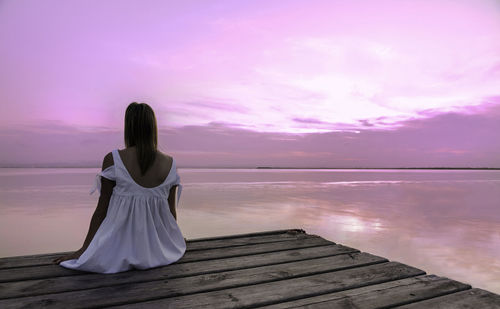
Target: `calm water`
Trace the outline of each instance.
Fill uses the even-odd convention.
[[[311,234],[316,234],[333,241],[420,268],[430,273],[448,277],[500,294],[500,171],[363,170],[325,170],[179,169],[184,187],[178,211],[178,220],[185,237],[192,238],[288,228],[302,228]],[[88,194],[98,169],[0,169],[0,257],[75,250],[83,243],[98,196]]]

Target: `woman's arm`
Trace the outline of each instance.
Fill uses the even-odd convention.
[[[95,234],[106,216],[109,203],[112,194],[113,188],[116,184],[116,182],[101,176],[101,190],[100,195],[96,209],[93,214],[87,235],[85,239],[84,243],[80,249],[73,253],[69,255],[64,256],[54,260],[53,262],[57,264],[61,262],[66,260],[78,258],[87,248],[91,242]],[[114,164],[112,156],[112,153],[108,153],[103,160],[102,169],[103,170]]]
[[[109,203],[112,194],[113,188],[116,184],[116,182],[101,176],[101,190],[100,195],[96,209],[93,214],[87,235],[83,245],[80,250],[85,251],[89,245],[102,222],[106,216]],[[112,154],[108,153],[103,160],[102,169],[103,170],[114,164]]]
[[[172,214],[175,220],[177,221],[176,212],[176,202],[178,202],[177,199],[177,193],[179,189],[178,185],[174,185],[170,190],[168,200],[169,207]],[[185,243],[187,240],[185,237],[184,239]]]
[[[176,185],[174,185],[170,190],[168,198],[168,202],[170,210],[175,220],[177,220],[176,213],[176,205],[175,205],[177,194],[178,186]]]

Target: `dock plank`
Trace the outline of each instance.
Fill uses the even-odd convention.
[[[57,277],[56,270],[67,270],[54,264],[46,273],[27,273],[20,271],[16,277],[25,276],[21,278],[33,280],[15,281],[0,283],[0,299],[27,296],[39,295],[100,287],[126,283],[145,282],[154,280],[169,279],[227,271],[291,262],[358,252],[358,250],[340,245],[324,246],[257,254],[249,256],[236,257],[206,261],[196,261],[188,263],[175,264],[147,270],[136,270],[103,276],[102,274],[89,273],[85,272],[84,275],[61,277]],[[48,279],[35,280],[38,275]],[[32,267],[31,270],[39,271],[41,267]]]
[[[300,299],[295,301],[279,303],[279,304],[261,307],[261,309],[292,309],[300,308],[315,309],[348,308],[366,309],[373,308],[386,308],[410,303],[461,291],[471,289],[469,285],[443,277],[439,277],[434,275],[425,275],[382,283],[335,293],[326,294],[314,297]]]
[[[462,309],[471,308],[492,309],[496,309],[500,308],[500,295],[492,293],[488,291],[476,288],[435,298],[397,307],[397,308],[402,309],[430,308],[435,309]]]
[[[165,298],[141,303],[129,304],[116,307],[123,308],[142,308],[147,307],[158,308],[242,308],[262,306],[287,301],[350,289],[425,274],[422,270],[396,262],[387,262],[378,264],[337,271],[273,282],[253,285],[191,295]]]
[[[312,236],[317,238],[317,236],[303,233],[302,230],[290,230],[289,232],[278,230],[280,231],[272,232],[254,233],[247,234],[231,235],[231,237],[221,237],[205,238],[189,240],[186,243],[187,246],[186,251],[213,249],[244,245],[253,244],[268,243],[308,238]],[[45,265],[50,264],[53,259],[73,252],[68,251],[56,253],[19,256],[0,258],[0,270],[4,269],[20,267]]]
[[[182,257],[177,263],[186,263],[184,262],[207,260],[220,258],[242,256],[267,252],[273,252],[292,249],[293,248],[303,248],[328,245],[333,243],[320,237],[311,235],[310,237],[299,239],[280,242],[257,244],[242,246],[221,248],[217,250],[202,250],[190,252]]]
[[[106,306],[141,301],[163,297],[172,297],[230,288],[245,286],[253,287],[262,283],[277,281],[290,281],[294,278],[313,275],[328,272],[330,277],[337,277],[331,275],[332,271],[336,274],[341,273],[343,268],[353,272],[343,275],[360,284],[362,279],[381,276],[381,271],[370,271],[369,267],[383,265],[379,268],[386,270],[392,267],[391,276],[412,273],[421,274],[421,271],[401,264],[396,265],[386,262],[386,259],[366,253],[355,253],[322,258],[258,267],[253,268],[166,280],[159,280],[129,284],[122,284],[86,290],[0,300],[0,308],[41,307],[48,302],[53,308],[66,308],[70,306],[80,306],[84,308]],[[366,272],[372,275],[367,277]],[[352,279],[359,276],[358,280]]]
[[[206,237],[200,238],[190,239],[191,242],[208,241],[217,240],[227,240],[235,238],[248,237],[261,237],[269,235],[286,234],[307,234],[304,229],[283,229],[281,230],[277,230],[263,231],[246,233],[226,235],[223,235],[211,237]]]

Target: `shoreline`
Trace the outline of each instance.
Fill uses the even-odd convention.
[[[500,168],[494,167],[271,167],[267,166],[247,167],[213,167],[179,166],[179,168],[188,169],[255,169],[262,170],[260,169],[269,170],[500,170]],[[91,168],[100,169],[100,166],[0,166],[0,169],[13,169],[17,168],[22,169],[65,169],[69,168],[78,169],[87,169]]]

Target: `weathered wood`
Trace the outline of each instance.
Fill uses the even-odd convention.
[[[45,265],[39,266],[7,269],[0,270],[0,287],[2,287],[4,283],[26,280],[49,278],[55,277],[70,276],[88,275],[88,272],[80,271],[69,269],[64,268],[58,265]]]
[[[228,271],[310,259],[358,252],[358,250],[340,245],[323,246],[289,250],[246,256],[177,264],[146,270],[136,270],[114,274],[108,274],[104,276],[102,274],[86,273],[76,276],[58,277],[56,270],[68,270],[58,266],[42,266],[49,268],[45,273],[38,272],[42,267],[22,268],[34,271],[31,273],[19,272],[17,278],[33,279],[37,278],[51,278],[38,280],[29,280],[14,282],[0,283],[0,299],[26,296],[39,295],[94,288],[119,284],[177,278],[198,275]],[[2,279],[13,281],[11,276]]]
[[[237,246],[253,244],[258,244],[300,239],[308,238],[314,235],[308,235],[304,233],[292,233],[286,233],[272,234],[260,236],[252,236],[238,237],[222,239],[187,241],[187,251],[201,250],[221,248]]]
[[[349,308],[365,309],[374,308],[386,308],[405,304],[470,289],[470,285],[464,284],[444,277],[440,277],[433,275],[425,275],[392,281],[344,291],[291,301],[263,307],[261,309],[307,308],[312,309]]]
[[[8,269],[17,267],[32,266],[37,266],[50,264],[52,260],[58,257],[71,253],[72,252],[57,252],[59,253],[42,254],[21,256],[17,256],[0,258],[0,270],[4,269]]]
[[[365,281],[386,281],[390,278],[398,278],[421,274],[421,271],[398,263],[391,262],[385,263],[385,259],[365,253],[355,253],[295,262],[285,263],[247,269],[181,278],[140,283],[118,285],[78,291],[19,298],[0,300],[0,308],[41,307],[48,303],[54,308],[87,308],[114,305],[147,300],[162,297],[172,297],[225,289],[233,290],[237,287],[243,287],[250,290],[260,286],[265,287],[266,282],[274,282],[279,286],[288,285],[289,282],[299,290],[314,282],[324,285],[333,282],[340,288],[345,285],[365,285]],[[342,278],[345,282],[339,283],[337,277]],[[300,284],[303,280],[306,284]]]
[[[402,306],[396,308],[405,309],[427,308],[438,309],[460,309],[471,308],[492,309],[496,309],[500,308],[500,295],[492,293],[488,291],[476,288],[465,291],[451,294]]]
[[[259,254],[269,252],[276,252],[304,248],[316,247],[317,246],[331,245],[332,243],[317,237],[276,243],[255,244],[246,246],[240,246],[233,248],[213,249],[209,249],[202,251],[194,251],[186,252],[184,256],[178,261],[172,265],[188,262],[199,261],[213,259],[226,258],[238,256]],[[51,264],[49,265],[4,269],[0,270],[0,282],[7,282],[19,280],[23,280],[52,277],[65,276],[71,276],[86,275],[90,273],[82,272],[64,268],[58,265]],[[352,251],[357,251],[356,249],[348,248]]]
[[[424,271],[396,262],[389,262],[366,266],[309,276],[247,286],[191,295],[173,297],[120,306],[120,308],[169,308],[244,308],[261,306],[308,297],[350,289],[424,274]]]
[[[306,234],[306,232],[302,229],[285,229],[281,230],[276,230],[256,232],[239,234],[226,235],[211,237],[205,237],[201,238],[191,239],[188,241],[195,242],[201,241],[222,240],[226,240],[235,238],[246,237],[260,237],[269,235],[284,234],[296,235],[299,234]]]
[[[5,260],[2,269],[6,269],[22,267],[29,267],[47,265],[51,265],[53,260],[54,259],[62,255],[58,253],[56,254],[36,255],[32,256],[20,257],[8,258],[4,258]],[[295,239],[289,239],[285,241],[276,241],[274,242],[264,241],[264,244],[268,244],[268,247],[275,247],[275,243],[290,241],[294,241],[301,240],[305,241],[309,239],[317,240],[322,238],[310,235],[306,235],[304,236],[300,236]],[[221,247],[223,248],[218,247],[212,248],[208,247],[207,249],[187,250],[186,253],[191,253],[191,251],[198,252],[207,252],[204,250],[225,249],[229,249],[233,248],[232,246]],[[249,242],[249,244],[254,245],[260,245],[258,240],[254,242]],[[235,248],[232,250],[227,251],[229,252],[234,251],[238,251],[239,249]],[[234,246],[235,247],[239,247],[244,245]],[[322,242],[328,242],[323,239]],[[330,241],[329,244],[333,244]],[[202,255],[204,253],[199,253]]]
[[[312,236],[299,231],[303,230],[288,230],[288,232],[281,230],[277,231],[272,231],[259,233],[241,234],[233,235],[225,237],[219,237],[207,238],[188,240],[186,251],[203,250],[253,244],[267,243],[307,238]],[[54,259],[72,252],[59,252],[61,253],[42,254],[19,256],[0,258],[0,269],[5,269],[19,267],[47,265]]]
[[[309,237],[301,239],[279,242],[259,244],[255,244],[243,246],[221,248],[217,250],[203,250],[188,252],[191,254],[185,254],[177,263],[183,263],[193,261],[207,260],[220,258],[242,256],[267,252],[273,252],[298,248],[303,248],[327,245],[331,245],[333,243],[320,237],[314,236],[309,236]]]
[[[147,270],[135,270],[114,274],[100,274],[70,270],[51,263],[53,259],[65,253],[48,254],[5,258],[0,258],[0,297],[0,308],[40,307],[65,308],[116,306],[125,308],[245,308],[264,307],[268,309],[294,308],[387,308],[397,306],[404,308],[500,308],[500,295],[477,289],[471,289],[469,285],[442,277],[427,275],[421,270],[347,247],[335,244],[318,236],[305,234],[302,229],[272,231],[188,240],[188,249],[183,258],[174,264]]]

